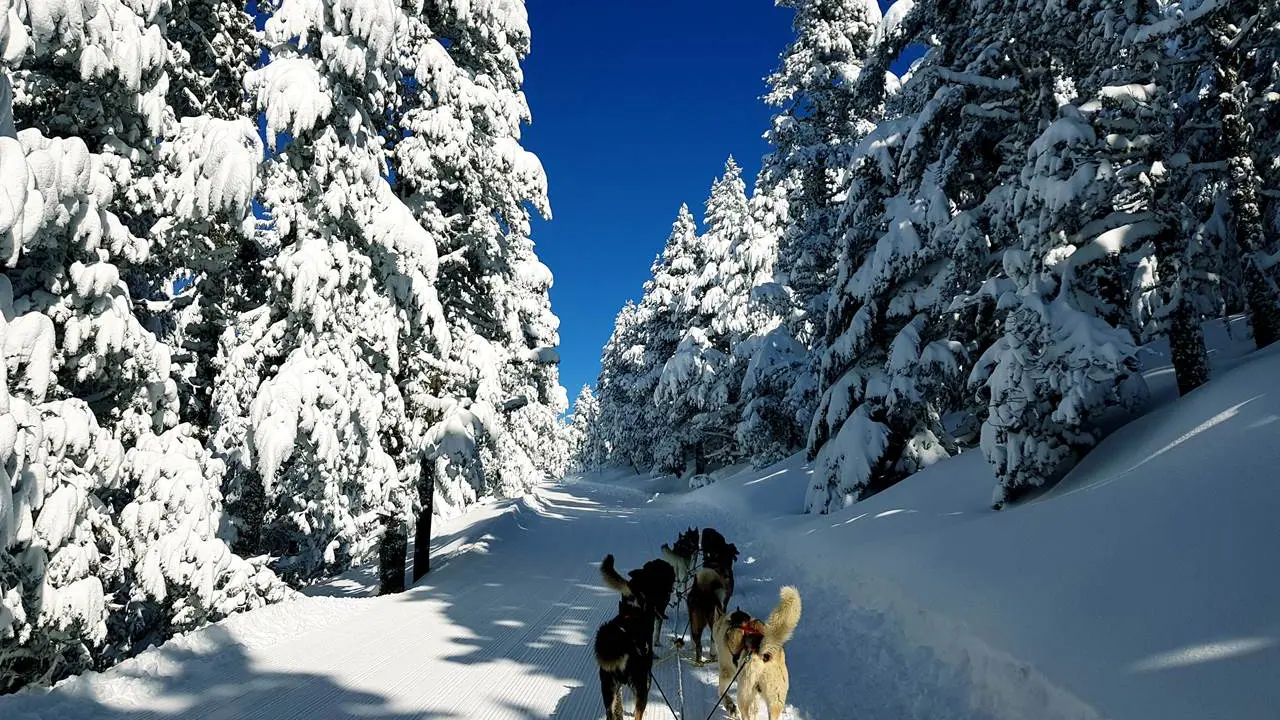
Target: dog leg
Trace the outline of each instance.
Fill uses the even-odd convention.
[[[738,689],[739,701],[739,710],[742,718],[748,718],[751,720],[757,720],[758,716],[759,694],[758,689],[754,683],[745,683],[740,680]]]
[[[643,720],[644,711],[645,711],[650,690],[651,678],[650,674],[645,674],[642,678],[638,678],[640,687],[637,688],[635,706],[634,720]]]
[[[601,669],[599,673],[603,703],[606,711],[606,720],[623,720],[621,706],[621,689],[616,682],[612,674]]]
[[[721,664],[719,670],[718,694],[723,697],[723,706],[727,713],[732,717],[737,715],[737,709],[733,700],[727,691],[733,679],[734,673],[734,668]]]
[[[655,621],[655,629],[653,643],[654,647],[661,647],[662,645],[660,640],[662,624],[663,624],[663,619],[660,614]]]
[[[694,663],[702,663],[702,635],[705,623],[701,613],[696,610],[691,600],[689,605],[690,619],[690,635],[694,645],[695,650]]]
[[[770,720],[778,720],[786,706],[786,699],[789,688],[789,679],[785,677],[781,677],[775,682],[767,686],[767,691],[765,694],[765,701],[768,711]]]

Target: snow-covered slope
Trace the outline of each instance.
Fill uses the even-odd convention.
[[[1045,717],[1033,708],[1042,678],[1063,693],[1056,701],[1073,716],[1136,719],[1274,718],[1280,703],[1280,580],[1272,566],[1280,550],[1280,484],[1276,484],[1280,447],[1280,347],[1252,357],[1211,384],[1136,421],[1110,437],[1058,487],[1035,502],[996,513],[986,507],[993,478],[980,453],[971,452],[935,466],[845,512],[819,518],[798,516],[805,470],[794,460],[761,473],[740,475],[688,496],[688,502],[705,502],[759,515],[775,552],[795,559],[813,583],[831,583],[843,589],[851,606],[885,613],[902,632],[902,642],[936,654],[944,672],[967,673],[973,698],[1008,717]]]
[[[366,598],[373,577],[354,573],[319,590],[324,594],[242,615],[176,640],[106,672],[69,680],[53,690],[0,698],[0,717],[111,720],[127,717],[238,718],[599,718],[604,716],[589,644],[596,625],[611,615],[617,599],[600,585],[596,565],[606,552],[615,552],[623,569],[637,566],[685,525],[716,526],[743,549],[734,602],[760,615],[769,612],[783,583],[799,585],[806,609],[787,655],[793,681],[787,718],[1069,719],[1179,720],[1272,718],[1280,702],[1280,582],[1270,565],[1280,548],[1280,492],[1273,469],[1280,465],[1280,348],[1248,357],[1202,390],[1152,413],[1112,436],[1054,491],[1032,503],[995,512],[987,507],[993,476],[976,451],[944,462],[847,511],[829,516],[799,515],[808,470],[798,457],[761,471],[742,471],[690,493],[671,478],[645,479],[620,475],[575,478],[517,501],[489,504],[438,529],[436,568],[423,583],[398,597]],[[656,670],[661,689],[694,720],[705,717],[715,698],[713,670],[667,661]],[[646,718],[671,718],[655,688]]]

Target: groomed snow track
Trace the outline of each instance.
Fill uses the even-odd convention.
[[[944,677],[927,653],[906,659],[885,643],[881,617],[850,610],[848,599],[795,579],[784,559],[772,558],[741,520],[699,505],[660,503],[633,489],[603,483],[571,482],[482,510],[437,539],[438,566],[422,583],[397,596],[377,598],[311,597],[240,616],[173,641],[98,675],[93,673],[63,683],[49,697],[41,691],[0,699],[0,713],[6,720],[164,718],[191,720],[323,720],[341,718],[601,718],[604,714],[590,642],[597,626],[613,614],[617,598],[599,582],[598,562],[612,551],[624,572],[657,555],[658,547],[688,525],[714,525],[742,548],[733,603],[763,616],[774,606],[781,583],[800,582],[806,610],[789,651],[792,680],[790,718],[977,718],[956,689],[932,684]],[[682,662],[686,719],[703,720],[717,698],[714,665],[696,669]],[[678,709],[675,660],[658,665],[656,679]],[[645,717],[659,720],[672,717],[655,687]],[[911,671],[916,662],[929,668],[922,676]],[[671,651],[666,640],[659,656]]]

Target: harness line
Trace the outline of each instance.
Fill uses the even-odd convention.
[[[681,631],[678,637],[673,635],[673,653],[676,661],[677,687],[677,694],[680,706],[680,712],[677,717],[683,720],[685,716],[685,700],[683,688],[683,673],[681,665],[680,651],[683,647],[684,634],[689,628],[690,619],[686,624],[685,631]],[[676,616],[674,625],[678,625],[678,618],[683,601],[688,595],[698,564],[694,564],[688,571],[681,588],[677,591],[675,601],[675,612]],[[695,553],[695,560],[700,553]]]
[[[705,720],[711,720],[717,710],[727,695],[743,669],[746,663],[740,663],[733,677],[726,686],[725,690],[716,701],[712,707]]]
[[[664,702],[677,720],[683,720],[683,715],[677,715],[675,710],[666,696],[651,669],[650,674],[651,681],[658,690]]]

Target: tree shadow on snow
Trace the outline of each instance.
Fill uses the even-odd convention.
[[[438,602],[450,625],[458,629],[443,660],[462,665],[493,666],[492,685],[478,689],[488,707],[503,709],[502,717],[535,718],[603,718],[591,643],[597,628],[616,611],[617,595],[602,585],[597,567],[607,550],[584,522],[606,522],[620,526],[635,511],[632,495],[607,493],[600,499],[554,491],[472,528],[432,539],[436,551],[484,537],[485,549],[441,563],[433,556],[433,571],[406,592],[407,599]],[[464,702],[463,713],[473,710]]]
[[[690,525],[719,527],[746,551],[738,567],[738,590],[733,601],[764,617],[776,602],[780,577],[788,575],[786,564],[737,531],[729,517],[712,518],[706,508],[693,505],[644,512],[646,494],[583,483],[541,497],[537,508],[515,520],[498,519],[475,530],[491,537],[492,553],[474,555],[431,574],[408,592],[409,598],[436,601],[451,624],[459,629],[445,661],[466,665],[493,665],[494,683],[516,688],[483,688],[489,707],[503,709],[502,717],[596,719],[605,717],[592,645],[596,629],[616,613],[618,596],[602,584],[597,566],[606,553],[615,553],[622,574],[659,555],[659,546]],[[969,717],[955,712],[956,695],[922,687],[939,679],[938,672],[917,682],[889,677],[908,674],[912,664],[884,644],[856,643],[856,635],[880,630],[855,626],[879,622],[879,618],[845,618],[855,627],[842,631],[820,621],[828,614],[822,606],[846,606],[849,600],[802,587],[807,610],[789,650],[798,656],[793,663],[789,718],[853,716],[846,711],[857,710],[863,718],[902,718],[904,708],[945,711],[932,717]],[[663,694],[679,709],[678,685],[684,685],[685,717],[700,720],[711,710],[717,697],[714,664],[700,669],[670,661],[657,665],[645,717],[654,720],[673,717],[662,699]],[[687,629],[687,613],[682,606],[664,627],[660,658],[670,653],[669,633]],[[852,660],[872,656],[878,664],[872,673],[860,674]],[[885,696],[908,688],[912,698],[886,703]],[[634,700],[627,691],[625,704],[629,718]],[[760,556],[745,562],[748,553]]]
[[[339,686],[331,677],[303,672],[281,672],[257,667],[225,630],[215,625],[199,631],[199,650],[166,646],[113,668],[109,681],[103,675],[91,674],[72,679],[48,696],[45,691],[33,691],[0,698],[0,716],[17,720],[230,720],[247,717],[271,718],[275,720],[335,720],[346,719],[399,720],[462,717],[445,713],[408,713],[390,709],[387,697]]]

